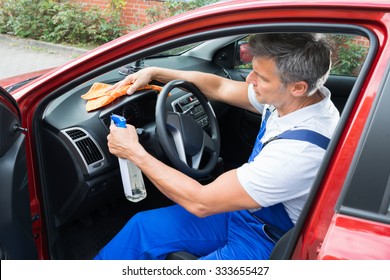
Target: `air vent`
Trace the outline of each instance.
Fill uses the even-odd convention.
[[[78,129],[71,129],[73,130],[69,130],[65,132],[70,136],[70,138],[73,140],[75,140],[86,136],[86,134],[82,131]]]
[[[103,157],[99,150],[93,141],[89,138],[85,138],[75,142],[77,146],[83,155],[88,165],[89,165],[103,159]]]
[[[107,160],[105,159],[101,149],[98,144],[87,131],[81,128],[77,127],[66,129],[61,131],[64,136],[71,142],[76,149],[79,154],[86,167],[89,172],[95,171],[100,168],[101,168],[107,164]]]

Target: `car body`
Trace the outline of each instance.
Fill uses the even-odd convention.
[[[0,220],[0,258],[5,259],[90,259],[121,227],[132,215],[140,211],[172,204],[146,180],[148,196],[144,201],[137,203],[126,202],[124,198],[117,159],[108,152],[106,139],[111,113],[125,114],[129,122],[148,131],[148,137],[140,140],[150,152],[165,162],[169,163],[158,142],[158,137],[155,133],[155,114],[156,92],[150,91],[121,98],[101,109],[86,113],[84,100],[80,98],[94,82],[115,83],[124,78],[123,72],[147,65],[208,72],[238,80],[245,80],[251,66],[241,65],[240,54],[245,57],[242,46],[248,34],[267,32],[314,32],[351,35],[365,38],[370,44],[357,76],[331,75],[326,85],[332,91],[332,98],[341,113],[341,119],[325,155],[308,200],[294,229],[279,251],[279,259],[390,259],[390,167],[390,75],[390,4],[379,1],[249,1],[225,1],[202,8],[147,26],[97,48],[62,66],[48,72],[11,92],[12,97],[2,90],[0,102],[1,127],[0,150],[1,203]],[[202,180],[211,180],[221,171],[236,167],[246,161],[258,130],[260,116],[244,110],[216,102],[211,103],[218,121],[221,138],[220,160],[214,173]],[[87,150],[94,146],[99,158],[89,160],[77,145],[78,139],[73,133],[88,139]],[[186,95],[181,89],[170,97],[172,102]],[[175,48],[175,55],[166,55],[167,51]]]
[[[10,92],[12,92],[18,88],[23,86],[33,80],[34,80],[39,77],[53,69],[54,68],[51,68],[47,69],[39,70],[31,72],[30,72],[23,74],[6,78],[1,80],[1,86],[6,89]]]

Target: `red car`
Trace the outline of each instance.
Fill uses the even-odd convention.
[[[162,125],[158,121],[162,116],[156,109],[157,96],[155,89],[144,90],[142,94],[120,97],[107,106],[88,112],[85,107],[86,101],[80,97],[96,82],[112,84],[123,79],[127,74],[149,65],[209,72],[231,79],[244,80],[251,70],[245,47],[247,34],[267,32],[312,32],[325,33],[335,42],[335,66],[326,84],[332,93],[332,99],[342,114],[339,125],[329,146],[307,202],[294,229],[277,244],[272,258],[291,259],[390,259],[390,11],[390,4],[379,1],[265,1],[224,1],[150,25],[104,45],[19,87],[9,88],[11,92],[1,89],[0,106],[0,259],[91,259],[119,230],[130,217],[140,211],[172,204],[145,179],[148,197],[139,203],[128,202],[124,196],[117,158],[109,153],[106,140],[111,113],[123,115],[128,122],[144,130],[140,141],[153,155],[181,170],[173,157],[164,152],[165,139],[156,136],[156,126]],[[192,175],[204,182],[211,180],[221,172],[238,166],[246,161],[258,130],[260,116],[225,104],[211,102],[216,118],[207,118],[197,98],[187,91],[177,87],[167,99],[165,107],[159,109],[192,115],[207,133],[212,123],[218,124],[221,143],[218,157],[209,171],[202,163],[198,168],[189,168]]]

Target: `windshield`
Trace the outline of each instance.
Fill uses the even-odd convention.
[[[203,43],[204,42],[196,42],[198,43],[193,43],[178,47],[161,52],[151,56],[152,57],[162,57],[171,56],[180,55],[186,52]]]

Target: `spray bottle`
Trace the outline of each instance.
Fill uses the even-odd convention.
[[[144,199],[147,195],[143,178],[141,170],[133,163],[126,159],[118,158],[124,191],[126,197],[129,201],[134,202],[138,202]],[[112,122],[118,127],[126,128],[126,119],[121,116],[113,114],[111,117]]]

